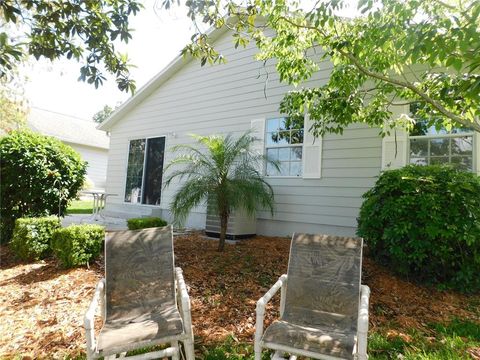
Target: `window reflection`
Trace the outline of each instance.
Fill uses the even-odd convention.
[[[419,105],[411,105],[411,112],[414,118],[416,118],[416,123],[412,131],[410,131],[410,163],[419,165],[440,164],[450,164],[459,169],[469,171],[473,171],[473,134],[471,130],[463,128],[454,128],[449,131],[443,127],[436,127],[432,125],[434,119],[421,119],[416,114]]]
[[[153,205],[159,205],[161,197],[162,178],[165,141],[164,137],[155,138],[131,140],[129,146],[129,152],[127,166],[127,171],[124,201],[130,203],[137,203]]]
[[[269,176],[302,176],[302,158],[304,135],[304,121],[303,117],[284,117],[280,118],[268,119],[266,125],[266,152],[268,160],[277,161],[279,166],[278,171],[274,166],[267,164],[266,173]]]

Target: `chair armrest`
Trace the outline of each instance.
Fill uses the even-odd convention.
[[[97,284],[94,294],[86,313],[84,317],[84,323],[85,329],[90,330],[88,329],[93,329],[94,325],[94,318],[96,310],[100,299],[101,306],[101,315],[104,319],[104,314],[105,308],[104,310],[105,290],[105,279],[101,279]]]
[[[178,294],[180,298],[180,303],[182,307],[187,306],[190,311],[190,300],[186,286],[183,275],[183,271],[180,267],[176,267],[175,270],[175,275]]]
[[[257,316],[260,310],[263,316],[263,314],[265,308],[267,304],[276,293],[279,289],[283,287],[287,280],[287,276],[288,275],[285,274],[281,275],[277,282],[268,290],[266,294],[257,301],[256,309],[257,311]]]
[[[94,319],[97,308],[100,300],[101,312],[101,316],[105,321],[105,279],[101,279],[97,284],[92,300],[85,314],[84,319],[84,323],[86,339],[87,351],[87,358],[91,359],[95,351],[96,347],[96,343],[94,333]]]
[[[366,325],[366,327],[365,331],[368,331],[369,311],[369,305],[370,289],[369,287],[365,285],[361,285],[360,294],[360,302],[358,318],[359,320],[359,329],[360,331],[361,327]]]
[[[191,304],[190,300],[184,279],[182,270],[180,267],[176,267],[175,270],[177,289],[179,294],[180,300],[180,312],[184,325],[185,332],[193,339],[193,332],[191,316]]]
[[[357,358],[360,360],[367,360],[367,344],[369,321],[369,301],[370,291],[369,287],[365,285],[361,285],[360,294],[360,300],[358,316],[358,322],[357,326],[358,332],[357,339]]]
[[[256,310],[256,319],[255,336],[255,340],[254,345],[256,355],[261,349],[261,341],[263,334],[265,308],[267,304],[279,289],[282,288],[282,297],[281,301],[280,310],[281,315],[283,314],[283,310],[285,301],[285,287],[287,280],[287,275],[283,274],[275,284],[268,290],[266,294],[257,301]]]

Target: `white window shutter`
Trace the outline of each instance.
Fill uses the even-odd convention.
[[[391,130],[396,132],[396,136],[392,134],[392,136],[387,136],[383,138],[382,145],[382,170],[386,170],[397,169],[407,165],[408,161],[408,136],[406,131],[399,129]]]
[[[251,126],[252,134],[258,141],[255,142],[252,147],[252,151],[260,155],[264,155],[265,142],[264,144],[265,134],[265,118],[260,118],[262,119],[257,119],[251,120]],[[257,170],[262,174],[264,174],[264,163],[261,168]]]
[[[321,178],[322,162],[322,138],[315,138],[313,134],[309,131],[313,123],[310,119],[308,113],[306,113],[304,123],[304,134],[303,157],[303,179],[317,179]]]

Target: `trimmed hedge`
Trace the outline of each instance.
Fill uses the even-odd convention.
[[[364,237],[373,258],[400,274],[425,283],[433,284],[468,292],[480,292],[480,214],[480,177],[472,173],[460,171],[446,166],[424,166],[410,165],[400,169],[383,172],[372,189],[365,194],[358,221],[358,235]]]
[[[16,219],[24,217],[37,217],[51,215],[63,215],[70,200],[76,198],[78,191],[82,188],[87,165],[73,148],[52,137],[45,136],[26,130],[11,131],[7,136],[0,138],[0,176],[2,183],[0,187],[0,210],[2,218],[0,225],[0,242],[5,243],[10,241]]]
[[[158,217],[147,217],[143,218],[132,218],[127,220],[128,230],[132,230],[155,227],[162,227],[167,225],[166,221]]]
[[[99,225],[84,224],[80,225],[71,225],[67,227],[56,230],[53,235],[52,242],[52,249],[54,254],[66,268],[83,265],[88,265],[88,263],[98,257],[101,251],[103,242],[105,237],[105,228]]]
[[[15,225],[12,240],[10,244],[12,250],[17,257],[23,260],[35,260],[42,259],[51,254],[50,241],[55,230],[61,227],[60,219],[58,217],[50,216],[51,217],[29,218],[20,218],[15,221]]]

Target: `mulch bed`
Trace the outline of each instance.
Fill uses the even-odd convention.
[[[53,260],[30,263],[21,263],[14,260],[7,247],[1,246],[0,254],[0,358],[12,358],[19,355],[32,358],[63,358],[67,355],[74,357],[85,352],[83,326],[83,315],[91,299],[96,282],[104,275],[101,261],[91,265],[89,269],[83,268],[64,270]],[[290,240],[286,238],[269,238],[260,236],[234,245],[227,245],[224,253],[216,252],[217,242],[203,239],[199,233],[175,238],[176,265],[183,268],[192,303],[192,313],[196,343],[211,344],[220,342],[228,336],[233,336],[242,341],[253,341],[256,302],[282,274],[286,272]],[[371,331],[379,330],[401,335],[409,329],[415,328],[428,332],[428,324],[435,322],[446,322],[455,317],[479,321],[473,305],[480,304],[480,296],[468,296],[422,287],[391,275],[388,270],[377,265],[366,257],[364,261],[363,282],[371,287],[370,323]],[[267,324],[277,316],[279,298],[275,297],[269,308],[266,319]]]

